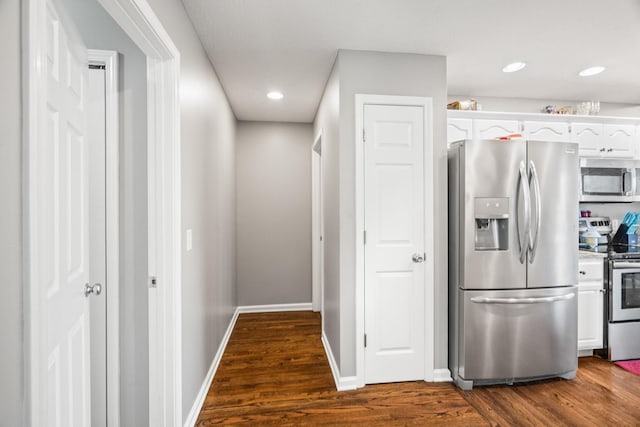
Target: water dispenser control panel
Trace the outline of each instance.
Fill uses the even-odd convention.
[[[474,208],[475,230],[475,249],[479,251],[489,251],[508,250],[509,210],[509,198],[475,198]]]

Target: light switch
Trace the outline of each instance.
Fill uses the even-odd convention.
[[[192,236],[192,229],[187,229],[186,232],[186,244],[185,244],[187,252],[192,250],[192,245],[193,241]]]

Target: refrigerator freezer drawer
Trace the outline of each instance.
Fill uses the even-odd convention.
[[[463,308],[460,312],[459,357],[459,376],[466,381],[503,382],[533,378],[550,377],[577,370],[577,287],[553,288],[498,291],[458,291]]]

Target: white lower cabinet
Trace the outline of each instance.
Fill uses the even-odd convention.
[[[603,260],[598,258],[579,259],[578,308],[578,350],[581,355],[586,355],[594,349],[602,348],[603,344],[603,310],[604,304],[603,277]]]

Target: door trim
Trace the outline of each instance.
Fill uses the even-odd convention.
[[[322,313],[323,301],[323,278],[324,274],[323,267],[323,243],[320,239],[323,233],[323,227],[324,221],[323,217],[322,186],[322,172],[323,165],[322,152],[322,130],[320,130],[313,143],[311,151],[312,177],[312,273],[312,307],[313,311]]]
[[[148,170],[149,274],[157,278],[158,288],[149,288],[149,425],[160,426],[182,425],[181,320],[181,250],[180,241],[181,213],[179,81],[180,71],[180,53],[149,5],[145,0],[97,0],[147,57],[148,125]],[[46,367],[42,360],[41,348],[46,339],[43,324],[47,307],[39,289],[38,238],[35,223],[37,211],[35,177],[38,154],[35,143],[42,131],[41,121],[45,78],[41,65],[46,59],[40,47],[46,41],[45,0],[26,0],[21,3],[22,15],[23,123],[23,262],[25,341],[25,379],[26,423],[30,425],[46,425]]]
[[[425,197],[424,201],[425,233],[425,299],[424,303],[425,313],[425,381],[434,381],[437,377],[434,364],[435,332],[434,302],[435,298],[434,254],[435,249],[434,238],[434,189],[433,172],[434,168],[433,153],[433,98],[426,97],[373,95],[355,94],[355,218],[356,222],[355,233],[356,250],[355,281],[356,337],[355,341],[356,349],[356,379],[357,387],[363,387],[365,383],[365,354],[364,347],[365,313],[364,254],[365,250],[363,236],[365,220],[364,211],[364,147],[363,140],[364,118],[364,104],[387,105],[418,106],[423,107],[424,115],[424,185]]]
[[[120,231],[119,224],[119,109],[118,82],[118,53],[113,51],[88,49],[89,64],[103,65],[105,69],[105,173],[106,237],[106,273],[108,290],[106,294],[107,352],[106,358],[107,374],[106,382],[107,388],[107,417],[111,425],[120,425],[120,410],[119,315],[119,235]]]

